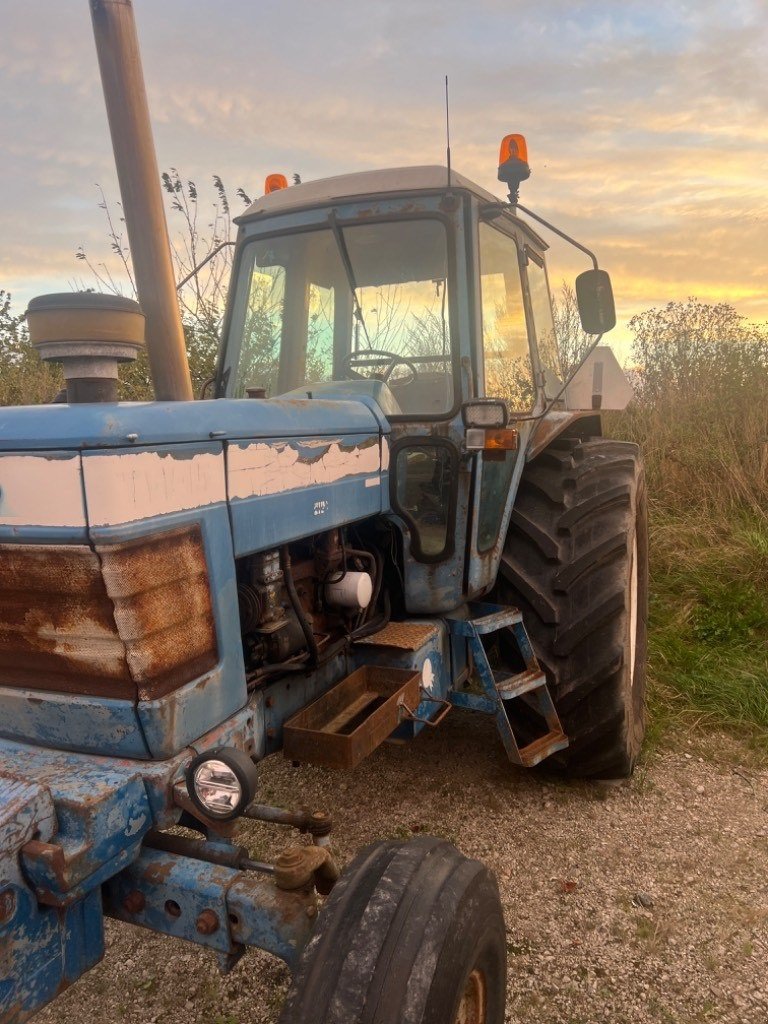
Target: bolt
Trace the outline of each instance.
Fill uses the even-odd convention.
[[[197,931],[203,935],[210,935],[216,932],[219,928],[219,920],[215,912],[210,909],[204,909],[197,918],[196,925]]]
[[[10,889],[0,894],[0,925],[8,923],[14,916],[16,908],[16,900],[14,892]]]
[[[332,818],[328,813],[315,811],[311,814],[307,829],[316,840],[329,836],[332,830]]]
[[[132,890],[123,898],[123,907],[125,911],[131,914],[137,914],[141,912],[145,909],[146,901],[144,894],[138,890]]]

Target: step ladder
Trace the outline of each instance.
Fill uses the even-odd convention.
[[[510,762],[531,768],[555,752],[565,749],[569,743],[550,695],[545,676],[536,658],[519,610],[513,607],[478,602],[469,604],[470,618],[447,618],[451,635],[466,638],[483,693],[461,690],[450,690],[449,698],[456,706],[483,712],[494,716]],[[522,672],[512,674],[492,669],[482,637],[487,637],[505,630],[512,634],[525,666]],[[514,704],[517,700],[523,701],[540,717],[546,728],[542,735],[521,747],[513,730]]]

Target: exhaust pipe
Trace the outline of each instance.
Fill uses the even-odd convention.
[[[177,296],[167,227],[131,0],[90,0],[92,22],[139,302],[146,319],[146,342],[156,399],[161,400],[192,400],[193,393]]]

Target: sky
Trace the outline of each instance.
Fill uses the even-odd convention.
[[[698,0],[691,2],[524,0],[397,0],[374,3],[363,0],[134,0],[159,164],[197,182],[204,199],[212,174],[220,174],[232,195],[238,185],[256,197],[268,172],[300,173],[303,180],[378,167],[444,162],[443,78],[450,75],[452,166],[502,197],[496,174],[500,138],[517,131],[527,137],[532,176],[521,189],[521,201],[595,250],[613,280],[619,319],[613,342],[628,351],[629,318],[646,309],[693,295],[706,302],[729,302],[750,321],[768,321],[768,6],[761,0]],[[37,293],[68,289],[84,270],[73,254],[82,245],[94,261],[110,258],[97,184],[112,202],[119,197],[86,0],[0,0],[0,288],[12,292],[17,312]],[[555,290],[586,265],[558,242],[550,251],[550,280]]]

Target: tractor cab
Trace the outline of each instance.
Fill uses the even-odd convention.
[[[358,398],[378,406],[390,425],[389,505],[403,532],[406,610],[411,613],[446,611],[484,592],[494,581],[510,508],[515,474],[536,414],[559,389],[553,318],[544,257],[547,243],[494,196],[460,174],[438,165],[358,173],[295,186],[272,188],[241,217],[233,283],[216,386],[218,398]]]

